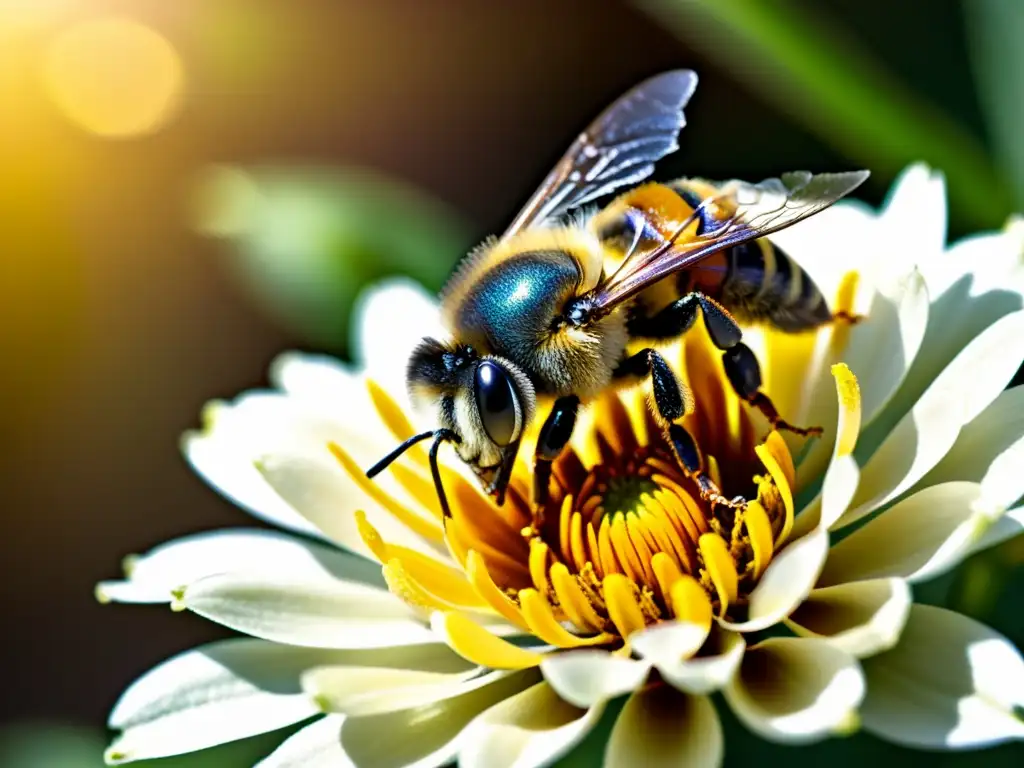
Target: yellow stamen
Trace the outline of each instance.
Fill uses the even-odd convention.
[[[722,537],[714,533],[709,533],[701,536],[698,543],[699,549],[709,576],[714,586],[720,602],[719,614],[724,616],[728,609],[729,605],[736,601],[738,594],[738,575],[728,545]]]
[[[851,454],[855,448],[861,423],[861,399],[858,381],[847,365],[840,363],[832,366],[831,371],[834,378],[839,402],[840,412],[835,452],[836,457],[843,457]]]

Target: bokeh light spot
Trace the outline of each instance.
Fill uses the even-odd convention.
[[[241,236],[249,230],[253,222],[263,209],[265,201],[256,179],[243,168],[227,165],[214,165],[203,170],[196,181],[190,201],[189,217],[192,224],[199,232],[210,236],[228,238]]]
[[[153,133],[167,123],[180,105],[184,82],[184,74],[180,58],[169,42],[153,29],[131,20],[115,18],[84,22],[65,31],[54,39],[47,56],[45,78],[50,95],[66,117],[87,131],[109,138],[127,138]]]

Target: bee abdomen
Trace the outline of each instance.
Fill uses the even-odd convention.
[[[784,331],[795,332],[813,329],[830,321],[832,316],[822,293],[807,272],[786,254],[766,239],[735,245],[727,255],[727,273],[721,289],[721,302],[742,320],[753,322],[766,322]]]

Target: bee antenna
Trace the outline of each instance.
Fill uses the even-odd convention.
[[[366,476],[371,479],[385,469],[405,452],[414,445],[422,441],[435,435],[435,430],[431,430],[413,436],[407,439],[366,471]]]
[[[438,460],[438,452],[442,443],[447,441],[457,443],[461,442],[459,436],[452,430],[445,428],[431,430],[412,436],[403,442],[365,472],[366,476],[372,479],[392,463],[411,447],[429,438],[434,437],[429,453],[429,461],[433,480],[440,505],[445,521],[451,517],[450,507],[443,487]]]
[[[429,460],[432,477],[445,524],[452,517],[446,494],[443,485],[438,462],[438,452],[442,443],[446,441],[459,442],[459,438],[453,431],[446,429],[439,429],[434,433],[435,437],[429,452]]]

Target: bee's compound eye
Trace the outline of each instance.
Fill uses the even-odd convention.
[[[499,446],[507,446],[514,440],[517,426],[517,407],[516,394],[510,377],[502,367],[493,362],[485,360],[478,365],[475,376],[475,396],[483,427],[492,441]]]

